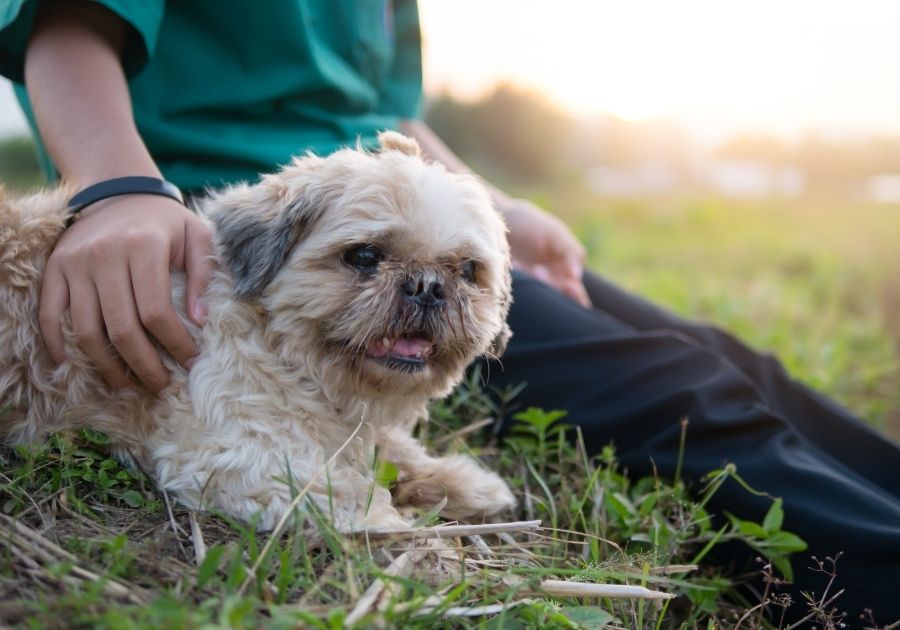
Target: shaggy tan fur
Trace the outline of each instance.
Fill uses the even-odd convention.
[[[71,191],[61,189],[20,199],[0,199],[0,410],[0,434],[10,441],[33,441],[62,428],[89,427],[107,432],[117,444],[155,474],[160,484],[194,507],[211,507],[246,521],[258,517],[258,528],[271,528],[291,502],[290,486],[301,487],[313,479],[311,498],[342,529],[406,524],[387,491],[372,482],[375,446],[398,466],[406,504],[431,505],[447,497],[444,513],[451,518],[480,517],[513,505],[507,484],[466,456],[433,457],[410,435],[415,424],[427,415],[426,404],[458,384],[467,365],[481,353],[500,353],[509,333],[504,322],[509,302],[509,256],[503,223],[478,182],[422,160],[414,140],[386,131],[379,154],[347,149],[323,159],[307,155],[255,185],[235,185],[202,200],[197,211],[212,223],[220,267],[204,297],[210,317],[200,329],[181,316],[201,351],[190,372],[165,355],[172,383],[161,395],[111,392],[78,348],[68,322],[64,322],[69,360],[55,368],[39,338],[37,310],[41,277],[49,252],[63,230],[65,202]],[[323,476],[313,477],[362,421],[362,430]],[[173,274],[173,303],[183,305],[184,277]]]

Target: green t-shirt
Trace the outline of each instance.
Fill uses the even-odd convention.
[[[421,41],[415,0],[236,0],[99,0],[131,26],[121,59],[129,80],[135,118],[140,133],[166,178],[188,191],[238,180],[251,180],[307,150],[323,155],[360,140],[365,145],[373,143],[377,130],[395,127],[398,119],[416,117],[421,99]],[[33,116],[22,84],[24,52],[39,0],[0,0],[0,73],[17,82],[16,91],[37,139]],[[42,162],[49,177],[55,177],[51,163],[38,139]]]

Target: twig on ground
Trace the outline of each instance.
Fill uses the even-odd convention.
[[[199,522],[195,511],[191,510],[189,513],[189,520],[191,528],[191,536],[193,543],[195,560],[198,567],[200,566],[207,554],[207,548]]]
[[[543,580],[540,584],[540,588],[544,593],[561,597],[601,597],[639,599],[672,599],[676,595],[659,591],[655,591],[639,586],[608,584],[601,584],[555,580]]]
[[[624,556],[624,551],[618,544],[608,539],[585,532],[580,532],[572,530],[559,528],[547,527],[542,527],[541,530],[556,533],[560,533],[573,534],[585,538],[590,538],[609,545],[616,549],[621,554]],[[576,541],[569,541],[570,543],[574,543]]]
[[[467,536],[468,539],[478,551],[482,558],[493,556],[494,552],[487,544],[481,536],[476,534]]]
[[[511,532],[532,531],[540,528],[541,520],[494,523],[476,525],[451,525],[420,528],[381,528],[352,532],[352,534],[363,536],[374,539],[384,538],[405,539],[412,538],[417,539],[463,537],[477,535],[496,534],[504,532]]]
[[[79,565],[77,558],[25,524],[4,514],[0,514],[0,520],[10,532],[4,537],[14,554],[23,549],[28,551],[33,562],[35,556],[48,565],[67,560],[71,565],[71,575],[77,578],[101,584],[104,592],[108,595],[123,598],[134,604],[145,604],[149,598],[147,593],[142,589],[121,579],[115,580],[104,577]]]
[[[351,627],[359,621],[376,605],[386,586],[385,578],[378,578],[369,586],[345,620],[345,626]],[[407,551],[400,555],[390,563],[383,573],[383,577],[393,577],[407,574],[417,556],[429,550],[423,549]]]
[[[160,493],[163,497],[169,521],[176,543],[184,558],[188,560],[189,556],[181,540],[181,536],[188,537],[185,531],[180,527],[175,519],[170,500],[165,489],[160,488]]]
[[[667,575],[691,572],[696,571],[699,567],[695,564],[690,564],[680,565],[674,564],[676,565],[668,565],[656,567],[652,567],[649,569],[649,573],[655,575]]]
[[[516,549],[524,555],[528,557],[537,557],[534,553],[522,546],[507,532],[500,532],[496,534],[500,540],[504,543],[508,544]]]
[[[453,617],[478,617],[496,614],[530,601],[529,599],[522,599],[503,604],[496,604],[468,607],[461,606],[451,607],[442,612],[442,616],[446,618]],[[434,608],[422,608],[418,616],[425,615],[431,612]]]
[[[174,514],[168,494],[163,488],[159,491],[163,498],[166,508],[169,521],[173,532],[176,536],[176,538],[180,535],[188,538],[187,532],[179,525],[175,519]]]

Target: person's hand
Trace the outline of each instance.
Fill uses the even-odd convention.
[[[177,316],[171,300],[170,269],[183,270],[187,273],[186,304],[188,316],[199,325],[205,318],[205,311],[200,299],[214,266],[211,256],[211,232],[205,222],[175,201],[151,195],[129,195],[98,202],[84,211],[81,216],[63,235],[48,260],[41,291],[39,321],[43,339],[53,360],[58,364],[66,360],[61,317],[69,308],[76,343],[112,388],[121,389],[133,386],[123,362],[148,390],[158,392],[168,384],[170,377],[148,335],[152,335],[178,362],[189,367],[197,351],[193,340]]]
[[[509,198],[497,203],[498,209],[506,220],[509,230],[508,238],[515,267],[556,288],[585,307],[591,304],[583,283],[582,277],[586,253],[584,248],[564,223],[554,216],[545,212],[527,200]]]

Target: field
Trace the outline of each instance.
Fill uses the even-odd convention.
[[[781,504],[775,501],[763,523],[728,522],[713,528],[703,506],[727,477],[741,474],[728,468],[712,473],[707,488],[690,497],[679,479],[629,480],[620,475],[611,449],[595,460],[585,456],[575,436],[551,425],[554,415],[533,410],[523,416],[520,433],[500,445],[478,427],[497,410],[473,387],[464,387],[434,409],[434,419],[424,437],[443,450],[468,449],[504,473],[518,493],[519,511],[508,520],[542,520],[542,531],[515,528],[503,534],[446,535],[430,547],[402,536],[387,541],[341,536],[320,523],[320,532],[300,522],[271,537],[213,515],[194,517],[158,493],[144,476],[115,462],[102,435],[57,436],[43,449],[0,450],[0,622],[38,627],[182,628],[195,627],[528,627],[758,627],[764,624],[757,599],[732,592],[729,580],[702,562],[712,545],[741,539],[771,559],[774,573],[787,570],[786,555],[803,547],[796,537],[781,530]],[[620,201],[598,199],[576,187],[521,191],[567,219],[589,248],[590,266],[623,285],[691,317],[709,319],[737,333],[756,347],[776,353],[796,377],[830,394],[883,431],[900,438],[900,279],[896,238],[900,231],[900,208],[849,202],[739,202],[702,198]],[[671,601],[565,595],[555,591],[547,579],[639,585],[679,596]],[[830,618],[803,602],[794,603],[826,628]],[[436,524],[432,514],[423,514],[419,523]],[[391,483],[390,467],[383,467],[383,481]]]
[[[687,317],[711,321],[736,334],[756,348],[776,354],[796,378],[832,396],[879,429],[900,439],[900,254],[896,238],[900,231],[900,207],[830,200],[743,202],[710,198],[623,201],[597,200],[582,192],[535,192],[531,195],[548,208],[559,208],[589,249],[589,265],[616,282]]]

